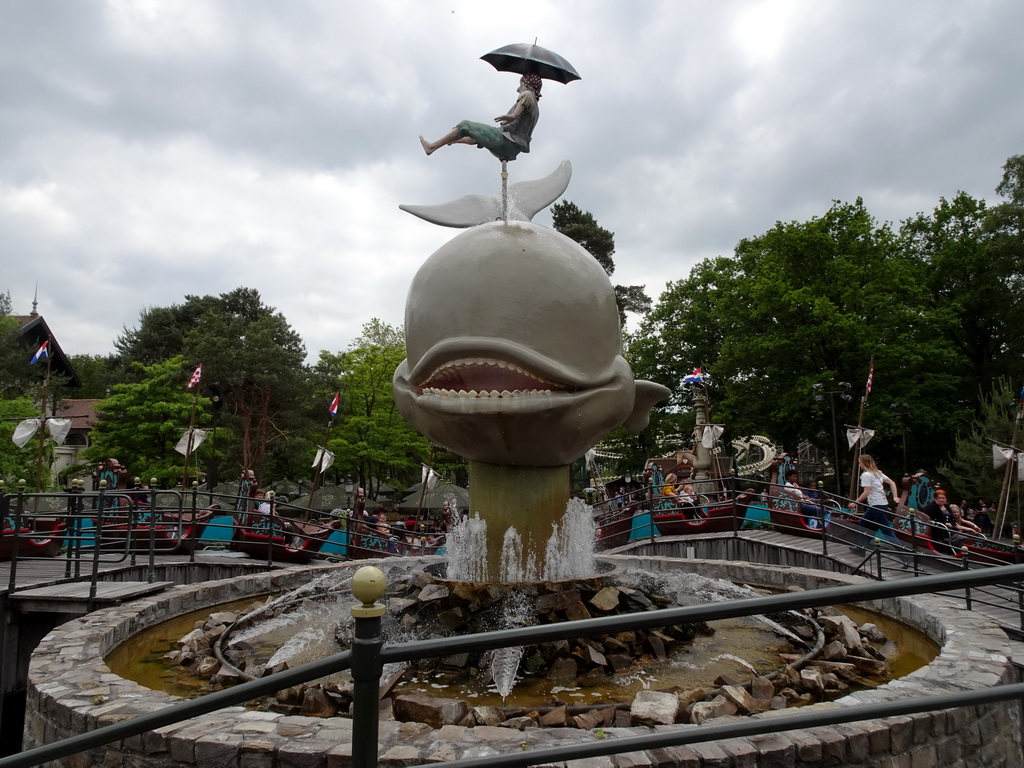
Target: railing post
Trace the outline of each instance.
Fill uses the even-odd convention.
[[[98,578],[103,527],[103,518],[106,504],[105,493],[107,486],[107,480],[101,480],[99,484],[94,531],[94,538],[92,568],[88,605],[88,610],[92,611],[98,587]]]
[[[12,544],[9,579],[9,592],[13,592],[16,587],[16,582],[17,560],[20,537],[20,530],[22,515],[24,508],[24,497],[26,482],[23,478],[18,481],[18,494],[17,501],[12,520]]]
[[[352,768],[376,768],[378,759],[379,713],[379,691],[382,668],[380,653],[383,643],[381,635],[381,618],[385,612],[384,606],[375,602],[383,596],[387,586],[386,577],[381,570],[373,566],[365,566],[356,571],[352,580],[352,595],[362,603],[351,608],[351,613],[355,620],[355,628],[351,654],[351,670],[354,682],[352,712]]]
[[[910,531],[912,555],[911,556],[914,575],[918,575],[919,569],[918,547],[917,538],[917,526],[916,511],[912,508],[908,510],[908,515]]]
[[[189,531],[189,537],[191,540],[189,563],[195,563],[195,554],[198,544],[198,517],[197,506],[198,482],[194,481],[191,505],[191,525]],[[183,525],[183,517],[179,513],[178,522],[180,532]],[[210,488],[211,495],[208,498],[208,506],[212,505],[212,488]]]
[[[877,580],[883,580],[883,567],[882,563],[881,540],[877,535],[873,542],[876,567]]]
[[[1018,610],[1021,629],[1024,630],[1024,588],[1019,584],[1017,589],[1018,599]],[[1021,538],[1019,534],[1013,534],[1014,564],[1020,564],[1020,546]]]
[[[961,547],[962,570],[966,571],[970,570],[969,551],[968,547],[965,545]],[[971,590],[968,585],[965,589],[965,604],[967,610],[972,610],[972,605]]]
[[[729,477],[729,491],[732,502],[732,535],[733,539],[738,538],[738,534],[741,524],[739,520],[739,509],[736,500],[739,495],[738,490],[739,484],[735,474]],[[744,520],[745,518],[746,507],[744,507]]]
[[[268,570],[273,569],[274,522],[276,515],[275,492],[273,490],[266,492],[265,497],[269,506],[269,511],[266,522],[267,540],[267,566]]]

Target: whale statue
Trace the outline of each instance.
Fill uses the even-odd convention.
[[[407,357],[393,375],[395,404],[404,417],[432,441],[474,462],[525,467],[560,467],[578,459],[610,430],[621,425],[636,433],[648,425],[650,407],[669,396],[668,388],[649,381],[636,381],[621,351],[621,331],[613,287],[601,266],[583,247],[561,233],[525,220],[488,222],[464,231],[437,250],[422,266],[411,283],[405,313]]]

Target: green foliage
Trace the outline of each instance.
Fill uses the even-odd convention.
[[[400,329],[373,319],[363,327],[362,333],[344,353],[334,354],[323,351],[315,368],[320,412],[324,414],[335,392],[341,391],[340,405],[328,448],[336,454],[336,464],[330,471],[357,476],[371,499],[376,489],[367,485],[372,480],[398,479],[400,486],[419,474],[419,467],[429,454],[429,444],[398,412],[394,404],[391,383],[395,370],[405,357],[404,336]]]
[[[572,201],[563,201],[552,206],[553,228],[581,245],[596,259],[609,277],[614,273],[615,267],[613,256],[615,249],[613,233],[599,225],[590,212],[583,212]],[[627,312],[644,314],[650,311],[652,303],[643,286],[624,286],[616,285],[614,288],[621,326],[625,325]]]
[[[102,356],[98,355],[73,355],[68,358],[81,383],[81,387],[68,395],[77,399],[101,399],[110,395],[115,384],[123,379],[120,359],[115,355]]]
[[[942,453],[936,433],[948,434],[949,426],[966,422],[966,410],[958,395],[958,378],[948,371],[959,362],[941,335],[942,325],[929,310],[926,274],[920,262],[902,250],[888,225],[878,226],[859,199],[853,204],[835,203],[824,216],[805,222],[780,223],[762,236],[741,240],[732,258],[709,259],[698,265],[687,279],[671,283],[629,344],[628,355],[635,372],[679,391],[669,407],[688,407],[679,382],[698,365],[711,374],[708,389],[717,412],[715,420],[728,424],[733,434],[767,434],[793,452],[802,439],[827,445],[832,441],[828,405],[814,401],[812,385],[851,382],[855,393],[862,393],[872,359],[876,373],[866,422],[890,438],[872,444],[873,452],[895,459],[898,447],[896,420],[887,407],[894,401],[912,402],[920,459],[935,465]],[[857,423],[858,412],[837,400],[838,423]]]
[[[29,489],[33,490],[36,474],[38,435],[23,448],[19,449],[12,441],[12,436],[17,425],[23,418],[39,418],[39,413],[31,399],[26,397],[12,399],[0,400],[0,478],[7,482],[9,492],[20,478],[29,482]]]
[[[1005,447],[1010,444],[1013,433],[1013,424],[1020,408],[1018,390],[1006,378],[999,378],[993,384],[989,391],[981,393],[979,414],[976,420],[956,438],[952,454],[947,462],[940,466],[939,471],[945,486],[951,490],[953,498],[984,499],[994,506],[999,498],[1005,475],[1005,467],[993,468],[993,442]]]
[[[183,304],[165,308],[149,308],[142,313],[138,329],[127,330],[115,343],[123,359],[153,363],[181,354],[190,366],[203,365],[203,386],[214,382],[224,395],[224,406],[219,415],[219,424],[226,429],[218,443],[225,455],[223,476],[235,476],[243,469],[253,469],[260,479],[285,477],[302,474],[311,424],[305,412],[310,395],[302,340],[279,312],[263,304],[258,290],[239,288],[219,296],[187,296]]]
[[[146,479],[156,477],[162,486],[172,486],[181,482],[184,466],[184,457],[173,449],[188,426],[194,397],[185,387],[192,371],[191,364],[178,355],[168,360],[150,365],[132,364],[133,372],[138,381],[115,385],[113,394],[97,405],[98,421],[91,434],[91,444],[84,454],[85,460],[98,463],[108,458],[116,458],[125,466],[129,474]],[[196,414],[196,426],[205,423],[207,401],[200,397]],[[192,467],[198,466],[210,449],[209,440],[197,449]]]

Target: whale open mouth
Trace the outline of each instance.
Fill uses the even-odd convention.
[[[432,371],[417,387],[420,393],[446,397],[487,398],[507,398],[551,394],[557,392],[572,392],[574,388],[551,380],[521,366],[501,359],[474,357],[449,361]]]

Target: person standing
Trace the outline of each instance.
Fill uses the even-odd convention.
[[[899,489],[895,482],[880,470],[872,456],[863,453],[858,460],[861,470],[860,483],[861,491],[856,500],[848,505],[849,510],[855,513],[860,505],[865,509],[861,515],[860,525],[869,531],[874,528],[879,536],[898,546],[902,546],[895,537],[889,516],[889,508],[885,488],[887,483],[895,499],[899,497]],[[856,548],[863,548],[863,544]]]

